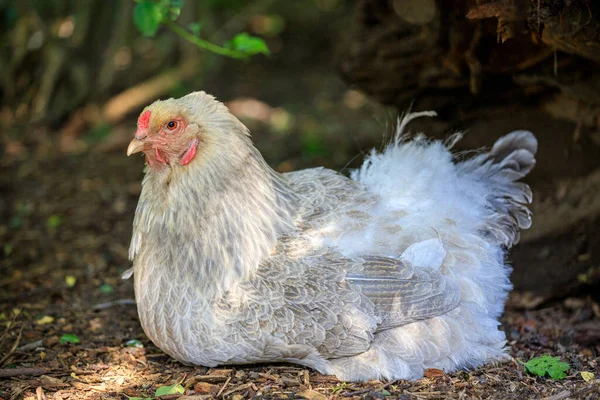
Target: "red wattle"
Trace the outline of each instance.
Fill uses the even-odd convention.
[[[193,159],[196,154],[197,149],[198,141],[199,140],[195,139],[190,143],[190,145],[184,154],[180,162],[182,166],[183,165],[187,165]]]

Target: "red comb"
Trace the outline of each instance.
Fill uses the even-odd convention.
[[[149,125],[149,121],[151,116],[151,114],[150,110],[146,110],[138,119],[138,128],[141,129],[147,129]]]

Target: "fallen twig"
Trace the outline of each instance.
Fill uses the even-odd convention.
[[[217,397],[219,397],[229,383],[231,379],[231,377],[228,377],[222,388],[220,389],[216,396]]]
[[[9,369],[0,369],[0,378],[7,378],[19,376],[23,375],[30,376],[37,376],[46,374],[49,371],[45,368],[11,368]]]
[[[13,344],[13,345],[6,355],[1,359],[0,360],[0,366],[2,366],[11,356],[17,348],[19,344],[22,337],[22,333],[23,331],[24,325],[22,324],[18,335],[17,338]]]
[[[117,300],[111,301],[103,303],[100,303],[92,306],[92,310],[98,310],[110,308],[114,306],[121,305],[135,305],[136,303],[135,299],[119,299]]]

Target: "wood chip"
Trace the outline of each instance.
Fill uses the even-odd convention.
[[[424,371],[424,376],[428,378],[442,377],[446,375],[442,370],[434,368],[429,368]]]
[[[37,400],[47,400],[47,398],[42,387],[40,385],[36,390],[36,394]]]
[[[238,392],[248,389],[252,387],[252,383],[248,383],[241,385],[234,388],[222,394],[225,397],[229,395]]]
[[[326,400],[329,398],[328,397],[312,389],[308,389],[297,393],[297,395],[305,399],[312,400]]]
[[[277,383],[281,385],[288,386],[298,386],[300,385],[300,381],[299,383],[298,379],[282,376],[277,379]]]
[[[199,394],[215,394],[219,391],[218,386],[207,382],[198,382],[193,386],[194,388],[194,392],[198,393]]]

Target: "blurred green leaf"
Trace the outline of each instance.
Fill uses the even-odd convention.
[[[270,51],[264,40],[260,38],[252,36],[244,32],[237,35],[225,44],[225,47],[245,54],[250,55],[262,54],[269,55]]]
[[[156,33],[162,20],[163,20],[168,9],[165,8],[164,4],[159,3],[149,0],[142,0],[135,5],[133,18],[135,25],[142,34],[147,37],[153,37]]]
[[[7,243],[3,246],[4,255],[7,257],[11,255],[13,251],[13,246]]]
[[[197,22],[193,22],[195,23],[191,23],[187,26],[190,32],[195,36],[199,36],[202,26],[203,25]]]
[[[182,0],[166,0],[168,9],[169,18],[171,21],[175,21],[180,15],[182,7],[183,9],[184,1]]]
[[[64,334],[60,337],[59,342],[64,344],[65,343],[77,344],[80,343],[80,340],[78,336],[73,334]]]
[[[109,294],[113,292],[114,292],[114,288],[112,285],[105,283],[99,287],[99,291],[104,294]]]
[[[324,156],[329,154],[329,151],[325,143],[324,143],[319,135],[313,132],[308,132],[303,134],[301,138],[302,148],[302,152],[307,156]]]
[[[46,224],[48,228],[53,229],[57,228],[61,224],[62,220],[61,216],[54,214],[56,215],[52,215],[46,220]]]
[[[155,397],[157,397],[169,394],[181,394],[185,393],[185,390],[183,386],[179,384],[173,384],[175,385],[165,386],[158,387],[155,393]]]

